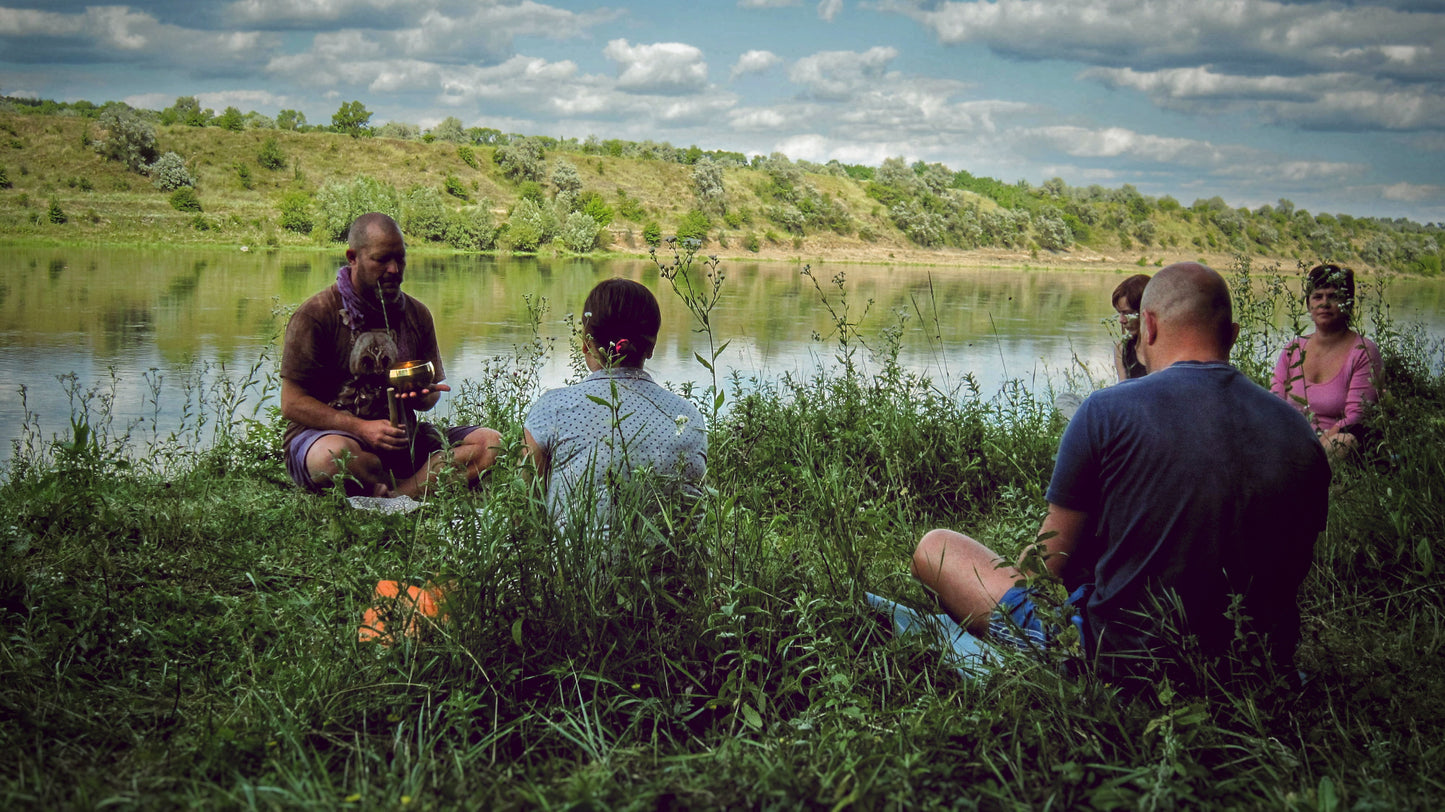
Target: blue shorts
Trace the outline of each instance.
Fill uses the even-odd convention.
[[[378,455],[386,469],[398,480],[410,477],[424,464],[431,455],[445,447],[454,447],[478,427],[473,425],[455,427],[447,430],[444,434],[430,423],[419,423],[412,447],[398,452],[383,452]],[[315,483],[304,462],[313,444],[323,436],[338,435],[350,438],[365,448],[365,443],[349,432],[318,429],[303,429],[287,444],[285,458],[287,472],[298,487],[313,492],[321,492],[329,483]]]
[[[1058,630],[1045,627],[1043,620],[1034,603],[1034,589],[1016,586],[1008,590],[1000,600],[990,619],[987,636],[994,642],[1011,646],[1023,651],[1041,651],[1051,645]],[[1078,608],[1086,599],[1087,585],[1075,589],[1067,598],[1064,607],[1068,612],[1069,619],[1082,636],[1083,630],[1083,619]]]

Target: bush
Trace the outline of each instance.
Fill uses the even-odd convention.
[[[254,184],[253,177],[248,166],[242,162],[237,162],[235,166],[235,170],[239,181],[243,189],[250,190],[254,188]]]
[[[447,173],[444,179],[443,185],[447,194],[462,200],[468,200],[469,196],[467,191],[459,178],[455,174]]]
[[[513,250],[530,252],[535,251],[543,244],[550,240],[553,227],[552,217],[549,209],[528,198],[523,198],[514,208],[508,220],[507,229],[508,240]]]
[[[623,189],[617,189],[618,201],[617,213],[623,218],[632,222],[641,222],[646,215],[646,211],[641,202],[635,198],[629,197]]]
[[[570,214],[560,230],[560,240],[567,249],[576,253],[585,253],[591,251],[595,245],[599,230],[599,226],[593,218],[583,212],[577,211]]]
[[[723,212],[726,208],[726,197],[722,167],[710,159],[703,159],[696,164],[692,172],[692,180],[699,209],[712,212]]]
[[[600,228],[604,228],[612,223],[614,216],[614,209],[607,204],[600,194],[594,191],[587,191],[578,196],[576,209],[590,216]]]
[[[105,137],[94,144],[97,152],[108,159],[120,162],[132,171],[144,174],[150,164],[157,160],[158,155],[154,127],[148,122],[143,120],[127,107],[118,106],[109,108],[100,116],[99,123],[106,132]]]
[[[0,165],[0,188],[12,188],[12,183],[9,178],[7,169],[2,165]]]
[[[395,187],[365,175],[359,175],[347,182],[332,182],[321,188],[316,195],[317,216],[315,225],[332,241],[345,241],[351,222],[362,214],[375,211],[388,215],[401,222],[401,198]]]
[[[576,167],[568,161],[559,159],[555,162],[552,175],[552,183],[557,192],[570,194],[575,196],[582,188],[582,182]]]
[[[185,212],[202,212],[202,207],[194,188],[189,186],[183,186],[173,191],[169,199],[170,204],[174,210]]]
[[[700,210],[694,209],[685,214],[677,226],[676,235],[679,240],[696,240],[700,242],[705,241],[711,224],[707,215]]]
[[[517,182],[528,180],[537,181],[542,180],[544,169],[544,153],[540,142],[534,138],[522,138],[496,148],[492,158],[508,179]]]
[[[48,221],[53,224],[63,224],[67,222],[68,218],[61,207],[58,200],[52,199],[50,202],[47,214]]]
[[[275,138],[268,138],[263,143],[257,156],[258,164],[262,167],[273,171],[285,168],[287,161]]]
[[[310,234],[313,228],[312,204],[310,196],[303,192],[297,191],[291,191],[284,194],[279,202],[280,218],[280,224],[283,229],[302,234]]]
[[[460,250],[478,251],[495,249],[499,230],[489,206],[484,201],[481,205],[466,207],[448,215],[445,239],[448,244]]]
[[[458,146],[458,158],[472,168],[480,171],[480,166],[475,154],[474,149],[469,145],[463,144]]]
[[[448,219],[448,211],[439,192],[432,186],[416,186],[409,192],[403,204],[401,224],[404,232],[412,237],[429,241],[440,241],[445,238]]]
[[[184,187],[194,187],[195,179],[186,166],[184,161],[178,154],[168,151],[147,167],[146,171],[152,178],[152,182],[155,187],[163,191],[172,191]]]
[[[661,229],[657,221],[649,221],[643,228],[642,233],[642,237],[645,243],[651,247],[656,247],[660,245],[661,241]]]

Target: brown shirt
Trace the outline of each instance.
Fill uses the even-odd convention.
[[[304,302],[291,317],[286,330],[280,373],[282,378],[298,385],[308,394],[333,408],[349,412],[363,419],[385,419],[390,416],[386,397],[387,371],[398,363],[411,360],[431,361],[435,367],[434,381],[439,382],[445,378],[437,344],[433,319],[428,309],[416,299],[403,294],[402,324],[393,324],[386,328],[353,333],[343,318],[342,297],[335,284]],[[394,333],[402,329],[409,329],[417,358],[400,358]],[[287,444],[306,427],[289,420],[282,444]]]

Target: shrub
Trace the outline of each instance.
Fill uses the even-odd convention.
[[[722,167],[710,159],[703,159],[694,166],[692,173],[692,180],[699,209],[704,211],[721,212],[726,209],[726,201]]]
[[[369,124],[372,115],[358,99],[342,104],[332,118],[332,124],[334,131],[348,134],[355,138],[371,134],[372,130]]]
[[[614,216],[614,209],[607,204],[600,194],[594,191],[585,191],[578,197],[576,210],[588,214],[596,223],[599,227],[604,228],[612,223]]]
[[[646,211],[641,202],[635,198],[629,197],[623,189],[617,189],[618,201],[617,213],[625,219],[634,222],[641,222],[646,215]]]
[[[344,241],[351,223],[359,215],[374,211],[384,213],[398,220],[402,220],[400,195],[395,187],[365,175],[359,175],[347,182],[334,182],[322,187],[316,195],[317,218],[316,225],[332,241]]]
[[[585,253],[592,250],[595,244],[599,230],[599,226],[593,218],[583,212],[577,211],[570,214],[560,230],[560,240],[567,249],[576,253]]]
[[[2,165],[0,165],[0,188],[11,188],[13,185],[9,178],[7,169]]]
[[[170,196],[169,201],[173,209],[184,212],[202,212],[202,207],[194,188],[190,186],[184,186],[174,190]]]
[[[480,166],[475,154],[474,149],[469,145],[463,144],[458,146],[458,158],[473,169],[480,170]]]
[[[63,224],[67,222],[68,218],[57,200],[53,199],[50,202],[47,214],[48,221],[53,224]]]
[[[568,161],[559,159],[555,162],[552,175],[552,184],[558,193],[567,193],[575,196],[582,189],[582,182],[575,166]]]
[[[156,188],[165,191],[172,191],[184,187],[194,187],[195,179],[186,166],[184,161],[178,154],[168,151],[147,167],[147,172],[151,175],[153,184]]]
[[[1063,219],[1053,212],[1042,214],[1034,220],[1033,224],[1040,246],[1048,250],[1055,251],[1067,249],[1072,242],[1072,233]],[[1121,239],[1126,237],[1121,231]]]
[[[143,120],[127,107],[116,106],[107,108],[100,118],[99,123],[106,132],[105,137],[94,144],[97,152],[108,159],[120,162],[132,171],[144,174],[147,167],[158,158],[154,127],[148,122]]]
[[[273,171],[285,168],[287,161],[275,138],[268,138],[263,143],[257,156],[258,164],[262,167]]]
[[[743,247],[747,250],[754,253],[759,252],[761,247],[759,238],[757,233],[749,232],[743,240]]]
[[[439,192],[432,186],[416,186],[408,193],[402,207],[401,225],[405,233],[415,238],[430,241],[441,241],[445,237],[448,220],[448,212]]]
[[[480,205],[467,207],[449,214],[447,221],[445,239],[447,243],[460,250],[482,251],[495,248],[499,230],[489,206],[484,202]]]
[[[543,163],[544,154],[541,144],[537,139],[528,137],[519,139],[497,147],[492,158],[508,179],[517,182],[528,180],[537,181],[542,180],[544,169]]]
[[[552,226],[551,212],[547,208],[528,198],[523,198],[514,208],[508,220],[507,229],[508,240],[513,250],[530,252],[535,251],[551,238]]]
[[[545,194],[541,184],[536,181],[528,181],[521,182],[518,188],[519,200],[523,199],[532,200],[540,205],[545,203]]]
[[[651,247],[656,247],[660,245],[661,241],[661,229],[657,221],[650,221],[643,226],[642,237],[645,243]]]
[[[469,196],[467,191],[459,178],[455,174],[447,173],[444,179],[443,185],[446,193],[462,200],[468,200]]]
[[[232,106],[228,106],[221,115],[216,118],[214,122],[218,126],[231,132],[241,132],[245,127],[245,118],[238,108]]]
[[[253,178],[248,166],[242,162],[237,162],[235,166],[235,170],[239,181],[242,187],[248,191],[254,188]]]
[[[707,215],[700,210],[694,209],[684,215],[677,227],[676,235],[679,240],[691,239],[701,241],[705,240],[711,224]]]
[[[305,234],[310,234],[313,228],[312,204],[310,196],[300,191],[291,191],[284,194],[279,202],[280,218],[280,224],[282,228],[296,233]]]

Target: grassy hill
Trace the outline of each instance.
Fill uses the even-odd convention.
[[[325,223],[350,216],[344,205],[394,206],[416,246],[435,241],[441,249],[640,252],[657,236],[694,235],[708,254],[964,264],[1159,264],[1181,258],[1201,258],[1221,266],[1238,253],[1284,264],[1333,260],[1357,267],[1429,274],[1440,272],[1441,226],[1300,211],[1287,201],[1253,210],[1232,208],[1219,197],[1183,205],[1171,197],[1149,198],[1131,188],[1071,187],[1057,177],[1041,186],[1010,184],[937,165],[890,160],[878,168],[790,161],[782,155],[752,157],[647,143],[575,141],[458,131],[450,141],[423,134],[400,138],[350,135],[318,128],[304,131],[162,124],[163,116],[118,105],[47,108],[0,99],[0,232],[12,240],[105,243],[210,243],[267,246],[326,246],[333,240]],[[176,153],[193,179],[199,211],[178,209],[147,173],[102,156],[96,147],[111,135],[99,111],[120,108],[153,129],[155,154]],[[574,211],[586,211],[599,226],[596,239],[562,236]],[[463,240],[447,227],[460,219],[473,223]],[[357,192],[360,177],[372,179],[367,195]]]

